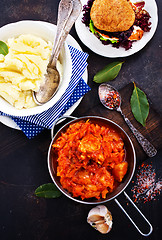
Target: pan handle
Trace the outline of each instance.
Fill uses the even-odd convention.
[[[73,119],[77,119],[77,117],[69,116],[70,115],[65,115],[61,117],[56,119],[54,122],[54,123],[51,129],[51,136],[52,140],[54,136],[54,129],[57,123],[63,119],[68,118]]]
[[[147,219],[139,209],[134,203],[131,199],[124,190],[124,194],[126,197],[130,202],[136,209],[139,213],[144,219],[148,224],[150,228],[150,231],[148,233],[144,233],[140,230],[136,224],[129,215],[119,202],[116,198],[115,200],[116,203],[126,215],[138,231],[141,235],[146,236],[148,236],[152,233],[153,229],[152,225],[150,223]]]

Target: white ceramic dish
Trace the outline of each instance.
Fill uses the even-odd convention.
[[[21,129],[17,126],[17,125],[10,117],[4,116],[0,116],[0,122],[9,127],[12,128],[19,130]],[[74,38],[69,34],[66,41],[67,43],[68,44],[72,46],[81,51],[82,51],[81,47],[80,46]],[[81,102],[82,98],[81,98],[70,108],[69,108],[65,114],[67,115],[71,115],[71,114],[79,104]],[[87,68],[82,77],[87,84],[88,79],[88,75]],[[49,27],[53,27],[53,24],[48,23],[46,22],[42,22],[43,25],[44,23],[44,25]]]
[[[76,31],[81,41],[90,49],[97,54],[101,55],[101,56],[113,58],[130,56],[131,55],[139,51],[150,41],[153,36],[155,32],[157,27],[158,19],[157,6],[155,0],[143,0],[145,1],[145,5],[144,9],[146,9],[149,13],[151,17],[150,20],[151,24],[151,28],[150,32],[145,32],[144,35],[140,41],[134,42],[132,48],[126,51],[124,48],[120,47],[119,49],[115,48],[110,45],[103,45],[99,39],[93,34],[89,31],[89,28],[85,26],[86,25],[82,23],[83,11],[80,15],[75,24]],[[82,4],[83,5],[87,4],[87,0],[81,0]],[[132,0],[132,2],[138,2],[138,0]]]
[[[54,105],[59,99],[60,97],[65,91],[70,81],[72,70],[72,64],[70,52],[67,44],[66,41],[61,51],[59,58],[60,61],[63,66],[63,75],[61,83],[57,92],[53,98],[48,102],[41,106],[37,106],[33,108],[27,109],[23,109],[19,110],[14,107],[2,98],[0,96],[0,111],[15,116],[27,116],[40,113],[48,109]],[[27,21],[22,21],[6,25],[0,28],[0,40],[5,41],[9,38],[14,37],[16,37],[22,34],[32,34],[36,36],[40,37],[45,40],[53,42],[55,37],[56,30],[56,26],[52,24],[46,24],[45,26],[44,22],[38,21],[31,21],[25,20]]]

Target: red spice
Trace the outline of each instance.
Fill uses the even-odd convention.
[[[152,200],[156,200],[158,195],[160,194],[162,187],[162,182],[160,179],[156,179],[156,176],[155,169],[152,169],[152,165],[149,165],[143,164],[139,167],[137,175],[137,179],[135,185],[131,190],[133,193],[133,198],[134,202],[140,202],[140,201],[144,202],[144,203]]]
[[[110,108],[118,108],[120,105],[120,98],[119,93],[113,90],[111,91],[109,91],[105,97],[105,101],[106,105]]]

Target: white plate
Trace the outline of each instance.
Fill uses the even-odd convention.
[[[0,116],[0,122],[7,126],[15,129],[20,130],[20,129],[17,125],[11,118],[4,116]],[[70,45],[81,51],[82,51],[82,50],[80,46],[74,38],[69,34],[67,38],[66,42]],[[68,115],[70,115],[75,109],[79,104],[83,97],[79,99],[73,106],[69,108],[65,114]],[[88,73],[86,68],[86,71],[84,73],[82,77],[87,84],[88,78]],[[44,22],[45,25],[53,26],[52,24]]]
[[[76,31],[81,41],[89,48],[94,52],[102,56],[107,57],[113,58],[120,57],[125,57],[133,54],[141,50],[150,40],[153,36],[155,32],[157,27],[158,19],[157,6],[155,0],[145,0],[145,4],[144,9],[147,10],[151,17],[150,20],[151,24],[151,28],[150,32],[145,32],[144,35],[140,41],[134,42],[132,48],[126,51],[124,48],[120,47],[119,49],[115,48],[110,45],[103,45],[101,41],[93,34],[89,31],[89,28],[85,26],[86,25],[82,23],[83,11],[80,15],[75,24]],[[87,4],[87,0],[81,0],[82,4],[83,5]],[[139,0],[134,0],[135,3]]]

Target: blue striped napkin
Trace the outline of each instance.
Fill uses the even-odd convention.
[[[33,138],[45,129],[50,129],[57,118],[61,116],[77,101],[86,93],[90,90],[90,87],[86,84],[82,78],[82,76],[87,66],[87,60],[88,54],[81,51],[71,46],[69,46],[70,51],[72,60],[72,74],[70,82],[65,92],[57,102],[49,109],[39,114],[23,117],[18,117],[10,116],[0,111],[0,115],[7,116],[8,116],[13,120],[16,122],[16,123],[29,139]]]

